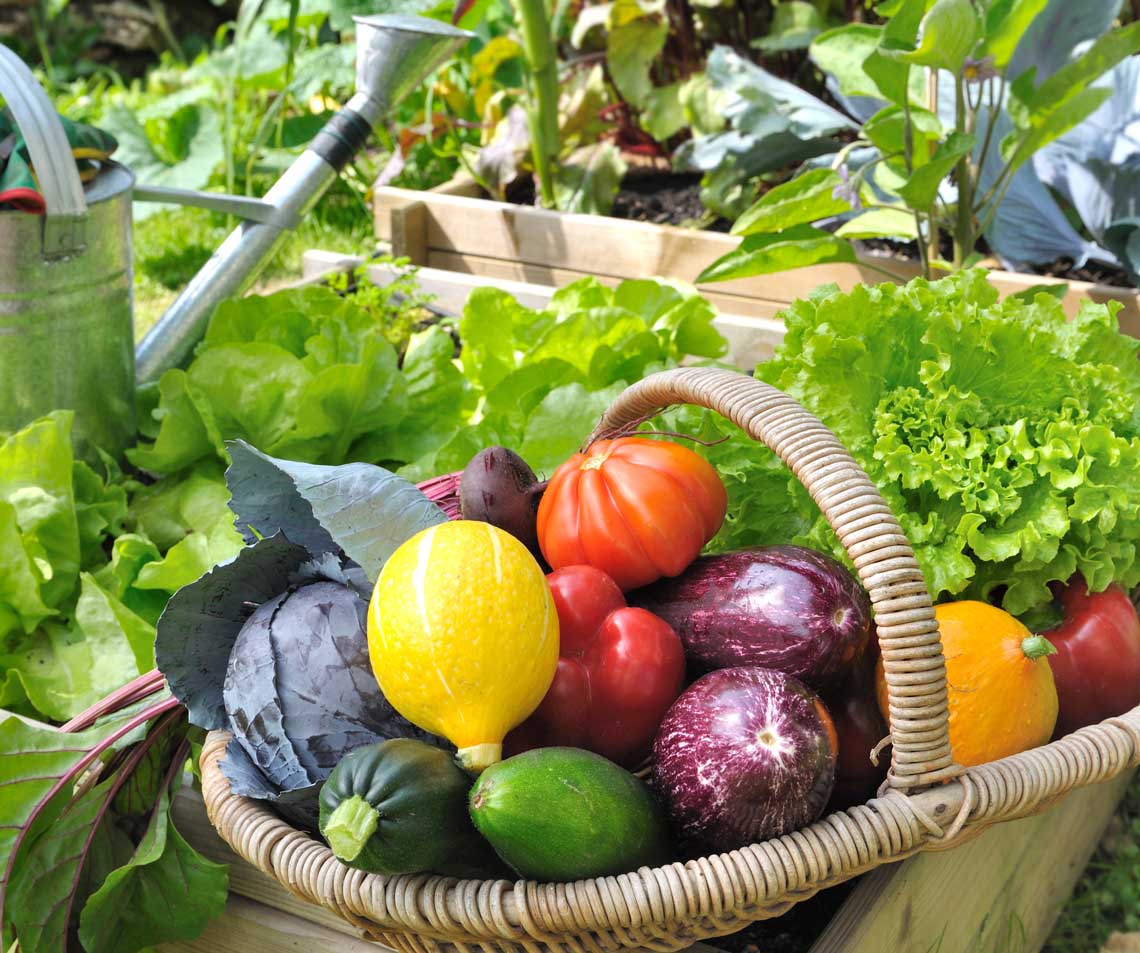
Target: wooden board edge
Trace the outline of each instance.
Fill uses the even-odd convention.
[[[427,206],[427,252],[499,258],[529,266],[559,268],[616,279],[646,277],[646,266],[656,262],[664,271],[691,280],[700,269],[738,244],[735,238],[720,233],[514,205],[463,194],[441,194],[388,188],[375,190],[374,211],[377,237],[391,241],[398,209],[418,201]],[[858,282],[879,283],[883,276],[856,263],[838,263],[724,283],[724,293],[788,303],[819,285],[833,281],[845,289]],[[1140,290],[1060,278],[992,269],[988,279],[1005,295],[1039,285],[1066,283],[1069,289],[1063,300],[1066,314],[1075,315],[1082,300],[1119,301],[1123,306],[1119,319],[1123,331],[1140,337]],[[901,281],[917,275],[919,269],[913,263],[870,255],[865,261],[894,272]],[[598,256],[598,235],[608,233],[615,254]]]

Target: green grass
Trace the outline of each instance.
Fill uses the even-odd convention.
[[[1062,911],[1042,953],[1094,953],[1101,948],[1112,932],[1140,931],[1140,774],[1131,784],[1106,833],[1078,884],[1075,892]]]
[[[186,284],[208,259],[237,223],[222,215],[197,209],[181,208],[161,211],[134,224],[134,242],[135,336],[139,341]],[[315,212],[304,219],[298,229],[290,233],[279,251],[262,272],[257,287],[265,291],[300,277],[301,257],[306,250],[317,249],[366,255],[374,247],[371,213],[359,198],[346,188],[336,188],[326,195]]]

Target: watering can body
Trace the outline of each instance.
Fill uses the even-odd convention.
[[[74,410],[73,434],[78,453],[92,459],[98,448],[118,457],[136,434],[132,308],[131,192],[134,180],[128,169],[109,162],[85,192],[79,179],[69,147],[49,101],[22,62],[0,46],[0,91],[24,134],[48,210],[40,216],[19,211],[0,212],[0,433],[12,431],[57,408]]]

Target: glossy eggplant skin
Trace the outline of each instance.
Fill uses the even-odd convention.
[[[819,817],[830,796],[836,774],[837,740],[830,716],[820,698],[796,678],[753,666],[714,671],[697,680],[678,698],[663,720],[654,744],[654,785],[665,802],[676,832],[683,840],[718,851],[728,851],[800,828]]]
[[[868,596],[850,572],[833,558],[800,546],[778,545],[697,558],[683,574],[630,594],[630,601],[665,619],[680,635],[688,658],[697,669],[711,670],[751,664],[786,673],[819,690],[838,684],[861,656],[869,638],[872,617]]]

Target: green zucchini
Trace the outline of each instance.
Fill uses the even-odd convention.
[[[320,791],[320,830],[335,855],[348,865],[371,872],[393,875],[427,871],[461,877],[498,877],[506,873],[489,846],[475,830],[466,809],[471,779],[447,752],[413,739],[395,739],[358,748],[341,758]]]

